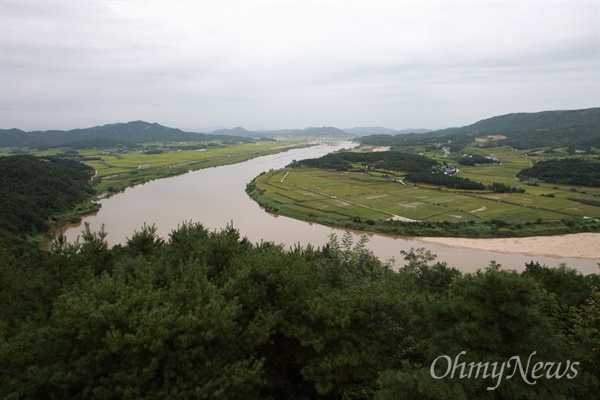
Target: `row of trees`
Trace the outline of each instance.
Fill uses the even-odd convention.
[[[480,164],[491,164],[498,163],[499,161],[495,159],[479,155],[468,155],[470,156],[465,156],[460,158],[457,162],[461,165],[470,166],[474,166]]]
[[[405,180],[416,183],[424,183],[447,187],[452,189],[473,190],[483,190],[487,187],[483,184],[469,179],[451,175],[446,175],[441,173],[423,172],[411,173],[407,174]]]
[[[285,248],[269,242],[252,244],[231,227],[211,232],[199,224],[187,223],[172,232],[166,240],[157,236],[155,227],[144,226],[122,245],[108,248],[104,232],[84,231],[81,243],[69,244],[60,236],[46,253],[21,240],[0,244],[0,397],[7,399],[44,398],[114,399],[121,398],[176,399],[536,399],[593,398],[599,391],[600,306],[599,275],[584,276],[564,267],[553,269],[531,262],[523,273],[508,271],[494,263],[474,274],[466,274],[435,261],[435,256],[421,249],[403,252],[404,264],[397,272],[366,249],[365,237],[355,244],[349,236],[333,237],[325,248]],[[523,378],[518,370],[511,379],[488,376],[444,376],[446,365],[433,361],[445,355],[469,363],[504,363],[517,356],[525,363],[534,351],[536,361],[561,363],[561,375],[537,378],[529,366]],[[574,369],[568,377],[562,373],[567,360]]]

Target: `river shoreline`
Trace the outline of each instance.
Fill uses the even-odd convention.
[[[597,259],[600,263],[600,234],[596,233],[576,233],[571,234],[552,236],[539,236],[523,237],[501,238],[486,238],[482,239],[470,238],[426,237],[415,238],[421,241],[449,247],[460,248],[465,248],[511,254],[522,254],[532,256],[544,256],[560,258],[566,257],[568,258]]]
[[[130,188],[124,192],[98,201],[102,206],[97,214],[84,217],[80,224],[73,224],[63,227],[62,232],[71,243],[81,234],[84,224],[89,223],[91,232],[103,230],[108,233],[107,240],[109,246],[125,243],[132,234],[143,226],[155,224],[159,236],[168,240],[170,233],[185,221],[200,223],[210,230],[220,230],[230,225],[239,230],[241,236],[254,243],[273,242],[287,247],[311,245],[317,247],[325,245],[331,233],[341,237],[344,231],[351,231],[355,243],[362,234],[369,236],[368,248],[382,260],[396,259],[399,266],[402,259],[401,251],[408,251],[412,248],[425,248],[438,256],[437,260],[468,273],[488,265],[491,259],[508,268],[521,269],[532,260],[551,266],[563,263],[586,274],[598,273],[597,266],[598,254],[591,250],[600,238],[600,234],[576,234],[495,239],[458,239],[450,237],[405,236],[357,231],[344,227],[335,227],[274,214],[265,211],[249,196],[244,193],[245,186],[261,172],[281,168],[294,159],[313,158],[352,144],[339,143],[334,146],[321,145],[257,158],[241,163],[195,171],[165,179],[160,179]],[[512,245],[513,241],[525,243],[525,248]],[[490,251],[482,250],[492,246],[495,250]]]

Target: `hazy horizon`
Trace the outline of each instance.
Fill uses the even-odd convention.
[[[600,2],[407,2],[216,2],[36,1],[22,0],[1,2],[0,128],[27,130],[67,130],[137,120],[143,120],[192,132],[241,127],[250,130],[302,129],[309,126],[360,127],[383,127],[391,129],[439,129],[465,126],[486,118],[512,113],[592,108],[600,106]]]

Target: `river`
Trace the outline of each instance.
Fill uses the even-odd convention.
[[[245,192],[245,185],[263,171],[282,168],[294,159],[314,158],[345,147],[353,146],[352,142],[339,142],[292,150],[277,154],[264,156],[236,164],[194,171],[178,176],[153,181],[128,189],[124,192],[100,201],[101,209],[95,214],[85,217],[81,223],[63,228],[63,232],[69,241],[74,241],[81,232],[84,221],[89,224],[92,231],[98,231],[104,226],[109,245],[126,242],[127,238],[144,225],[156,225],[158,235],[167,239],[170,232],[186,221],[198,222],[211,230],[218,230],[231,224],[252,242],[270,241],[290,247],[298,244],[305,246],[310,243],[314,246],[323,246],[334,232],[339,238],[344,234],[343,230],[269,214],[257,205]],[[507,269],[523,270],[525,263],[534,260],[549,266],[556,266],[563,263],[586,274],[598,272],[598,258],[558,257],[543,255],[543,250],[535,251],[536,244],[543,249],[548,239],[543,237],[530,239],[526,254],[510,252],[510,245],[500,251],[488,251],[435,243],[436,239],[401,238],[369,233],[368,247],[382,260],[394,259],[396,268],[404,262],[400,251],[423,247],[438,255],[437,260],[446,262],[464,272],[472,272],[480,268],[486,268],[492,259]],[[491,239],[476,239],[480,245]]]

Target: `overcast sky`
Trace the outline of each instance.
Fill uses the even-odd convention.
[[[186,1],[57,1],[1,0],[1,128],[19,128],[25,130],[72,129],[140,119],[182,129],[201,131],[239,126],[252,130],[330,126],[341,128],[380,126],[397,129],[464,126],[486,118],[507,113],[600,107],[600,2],[505,1],[435,2],[384,1],[347,2],[295,1],[230,2]]]

